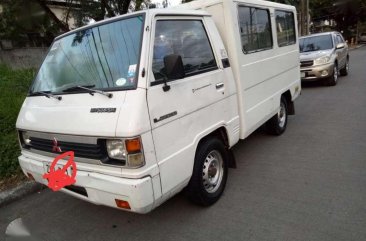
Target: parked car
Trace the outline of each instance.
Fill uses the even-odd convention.
[[[269,133],[280,136],[286,129],[288,115],[295,114],[294,103],[301,90],[296,14],[296,7],[265,1],[239,0],[218,0],[214,1],[198,0],[182,6],[178,9],[152,9],[115,17],[74,30],[56,38],[33,83],[18,116],[17,125],[21,146],[20,166],[26,175],[48,186],[47,176],[52,168],[53,161],[62,152],[73,151],[76,168],[68,170],[66,160],[60,160],[56,166],[62,172],[76,174],[76,183],[60,190],[73,196],[93,203],[139,213],[149,212],[180,191],[185,188],[192,201],[205,206],[215,203],[224,191],[229,168],[236,165],[230,150],[240,139],[244,139],[259,127],[266,123]]]
[[[301,78],[302,81],[309,81],[322,80],[326,84],[332,86],[337,85],[338,76],[340,75],[344,76],[348,74],[349,70],[349,51],[348,46],[341,34],[338,32],[328,32],[326,33],[315,34],[301,37],[299,43],[300,48]]]
[[[366,43],[366,32],[364,32],[359,35],[359,39],[358,42],[361,43]]]

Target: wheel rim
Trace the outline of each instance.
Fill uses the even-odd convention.
[[[338,78],[338,70],[336,66],[334,68],[334,82],[336,82]]]
[[[346,66],[346,71],[349,72],[349,61],[347,59]]]
[[[280,128],[284,128],[284,127],[286,123],[286,108],[284,103],[282,102],[281,102],[279,111],[278,112],[278,121]]]
[[[205,189],[208,193],[213,193],[217,191],[221,184],[223,177],[224,172],[222,155],[218,151],[214,150],[213,150],[207,156],[203,165],[203,185]]]

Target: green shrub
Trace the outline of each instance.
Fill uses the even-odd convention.
[[[31,69],[17,70],[13,70],[4,65],[0,65],[0,179],[3,179],[12,176],[20,171],[17,158],[20,152],[15,125],[20,108],[26,96],[32,80],[35,74],[35,70]]]

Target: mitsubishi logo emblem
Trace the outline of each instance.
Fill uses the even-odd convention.
[[[58,152],[61,153],[62,151],[60,146],[58,146],[58,142],[56,138],[54,138],[53,143],[52,151],[54,152]]]

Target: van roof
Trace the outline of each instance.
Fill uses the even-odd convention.
[[[144,15],[148,14],[153,16],[160,15],[170,15],[183,16],[187,15],[192,16],[211,16],[206,11],[196,10],[181,9],[169,8],[165,8],[163,9],[155,9],[143,10],[125,14],[110,18],[103,20],[87,25],[81,27],[70,31],[56,37],[55,40],[57,40],[71,34],[94,27],[117,21],[123,19],[130,18],[135,16]]]
[[[174,7],[174,8],[185,9],[198,9],[214,5],[219,3],[228,2],[237,3],[250,4],[260,6],[264,6],[284,9],[295,10],[295,7],[291,5],[283,4],[270,1],[260,0],[196,0],[188,3],[182,4]]]

